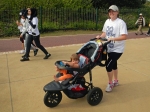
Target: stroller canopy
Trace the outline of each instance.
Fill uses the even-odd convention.
[[[91,59],[92,63],[93,62],[95,61],[95,57],[97,53],[97,52],[99,49],[99,44],[97,42],[93,41],[90,41],[86,43],[76,52],[79,54],[81,54],[85,56],[90,59]]]

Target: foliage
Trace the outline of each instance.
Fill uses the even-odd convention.
[[[126,22],[128,29],[134,29],[135,27],[135,22],[139,15],[139,13],[143,13],[144,16],[146,20],[146,25],[148,25],[150,18],[149,9],[150,11],[150,2],[146,2],[146,5],[141,5],[145,3],[145,0],[120,0],[122,1],[114,0],[63,0],[14,0],[1,0],[0,5],[0,32],[0,36],[5,36],[18,35],[18,30],[16,25],[15,22],[18,18],[20,9],[30,7],[34,7],[38,9],[39,27],[41,33],[56,30],[60,30],[73,29],[77,30],[81,29],[88,30],[102,30],[105,21],[108,17],[108,13],[107,11],[108,7],[112,4],[117,4],[115,5],[119,6],[120,12],[120,18],[121,18]],[[135,8],[138,6],[137,10]],[[131,8],[126,8],[128,7],[133,7]],[[95,8],[92,7],[94,6]]]
[[[37,8],[41,6],[44,8],[63,8],[61,7],[68,8],[77,8],[75,9],[82,8],[92,8],[92,6],[95,8],[108,8],[110,5],[115,4],[119,7],[122,8],[120,7],[137,8],[142,7],[142,5],[146,3],[146,0],[12,0],[14,1],[10,0],[1,0],[0,5],[1,9],[0,10],[4,10],[9,8],[17,10],[23,9],[21,8],[33,7]]]
[[[9,24],[2,22],[0,22],[1,29],[0,30],[0,37],[10,36],[14,35],[18,35],[19,33],[17,29],[16,31],[17,28],[15,24],[13,23]]]
[[[91,0],[92,6],[95,8],[106,8],[107,6],[107,9],[110,5],[114,5],[114,4],[121,8],[121,7],[136,8],[142,7],[142,5],[146,3],[146,0]]]
[[[1,8],[0,10],[8,9],[9,8],[16,9],[20,10],[20,9],[29,7],[33,7],[37,8],[41,6],[44,8],[62,8],[62,7],[66,8],[70,7],[71,8],[89,8],[91,7],[91,3],[89,2],[92,0],[12,0],[14,1],[10,0],[1,0],[0,4]]]

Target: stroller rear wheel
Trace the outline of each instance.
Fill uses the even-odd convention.
[[[44,104],[48,107],[55,107],[56,106],[61,102],[62,98],[62,93],[59,91],[55,91],[53,92],[47,92],[44,97]]]
[[[92,89],[91,89],[88,94],[87,97],[87,101],[90,105],[94,106],[98,104],[99,104],[102,99],[103,95],[103,93],[101,89],[97,87],[96,87]]]

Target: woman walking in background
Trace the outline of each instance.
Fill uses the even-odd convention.
[[[43,59],[48,59],[51,55],[52,54],[48,53],[46,49],[41,45],[40,40],[40,35],[38,27],[38,24],[37,11],[35,8],[28,8],[28,20],[29,26],[27,31],[29,38],[28,36],[28,40],[26,40],[27,42],[27,47],[25,56],[19,61],[29,61],[29,56],[31,44],[34,39],[34,41],[35,43],[38,48],[44,52],[45,56]]]
[[[28,37],[28,34],[26,33],[27,31],[28,25],[29,27],[27,19],[25,18],[27,18],[26,15],[26,10],[24,9],[19,13],[21,17],[21,21],[20,19],[21,22],[17,21],[16,20],[17,26],[18,24],[21,29],[20,36],[19,35],[20,39],[20,41],[21,39],[24,44],[23,47],[24,45],[24,54],[26,51],[26,41]],[[36,56],[38,51],[38,50],[34,44],[32,42],[31,44],[31,48],[34,52],[34,56]]]

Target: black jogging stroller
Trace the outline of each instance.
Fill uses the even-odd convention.
[[[80,61],[82,61],[83,66],[80,68],[71,68],[67,65],[61,65],[61,61],[56,61],[55,64],[59,69],[66,69],[69,74],[73,74],[73,78],[67,79],[61,82],[61,83],[57,81],[54,80],[49,83],[45,85],[43,89],[46,93],[44,97],[44,104],[48,107],[54,107],[58,105],[61,101],[62,99],[62,95],[61,91],[68,97],[72,99],[75,99],[85,97],[83,96],[87,95],[87,101],[90,105],[94,106],[100,103],[103,97],[103,93],[101,89],[98,87],[94,87],[92,83],[92,70],[96,65],[103,67],[105,66],[105,62],[107,59],[107,54],[106,49],[107,51],[107,44],[109,43],[106,38],[100,39],[97,40],[96,38],[92,39],[88,42],[83,45],[76,53],[80,56]],[[87,83],[83,75],[87,74],[88,72],[89,74],[90,81],[88,82]],[[59,73],[55,76],[58,77],[59,77],[63,74]],[[73,73],[76,72],[76,74]]]

